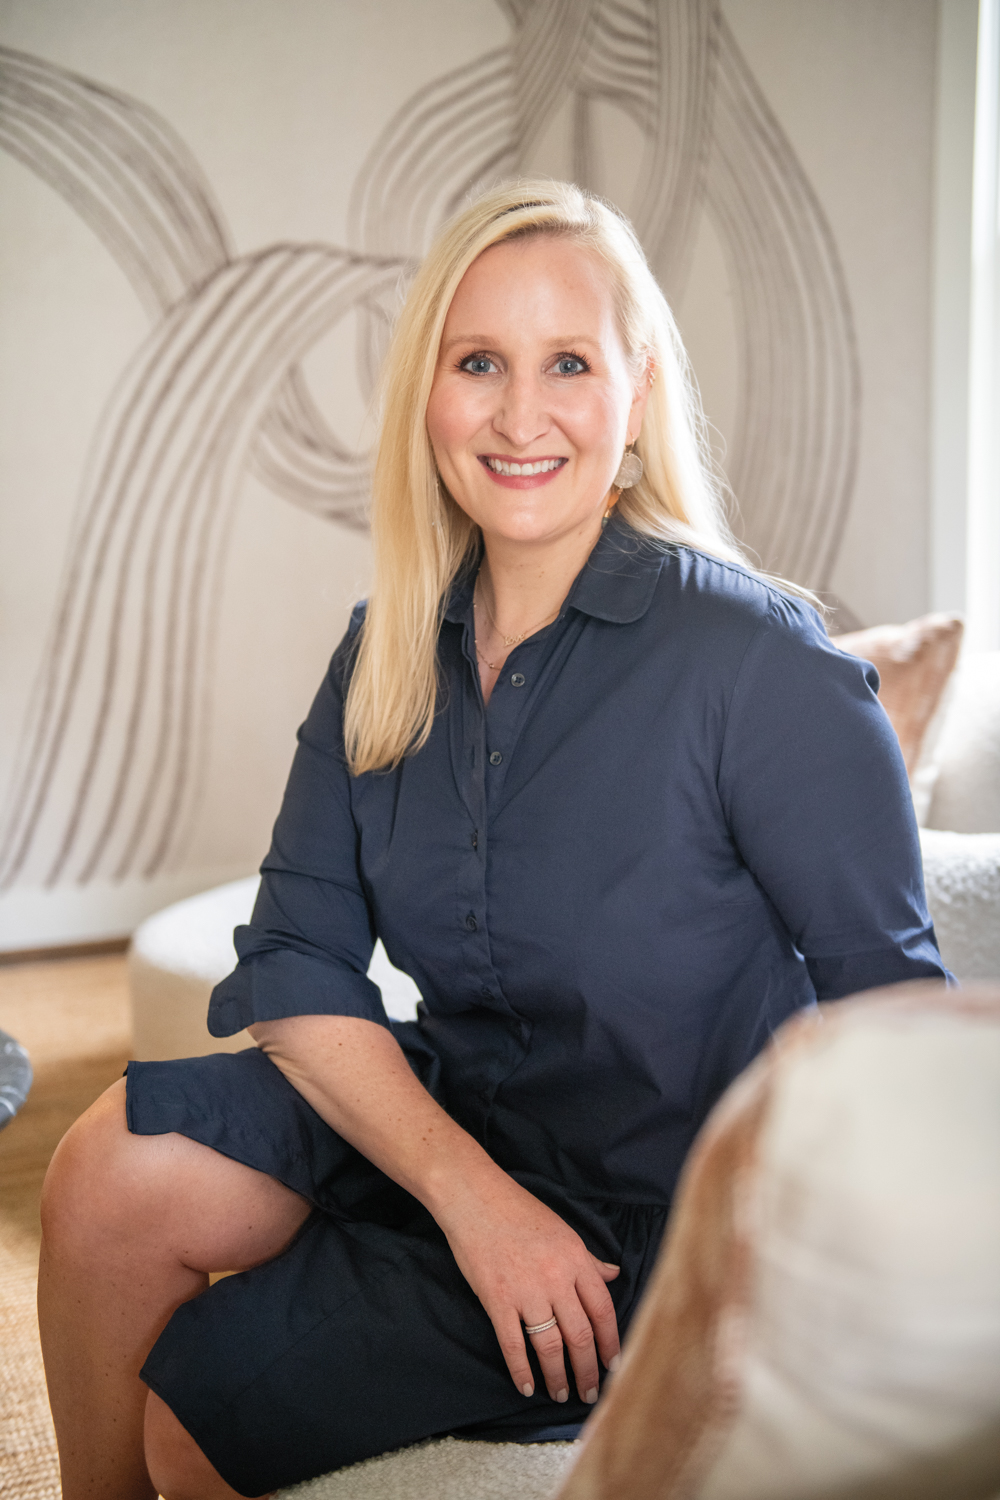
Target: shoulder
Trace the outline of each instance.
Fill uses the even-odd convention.
[[[717,647],[727,644],[733,650],[746,650],[751,643],[771,638],[835,653],[819,615],[810,604],[789,594],[749,568],[685,545],[674,545],[666,549],[653,605],[664,617],[664,623],[710,641]]]

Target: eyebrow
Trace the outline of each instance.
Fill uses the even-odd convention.
[[[446,352],[459,345],[468,343],[487,348],[491,346],[490,336],[474,334],[461,334],[441,343],[441,351]],[[594,335],[579,334],[575,335],[563,335],[549,341],[549,347],[556,348],[568,347],[575,344],[592,343],[601,342]]]

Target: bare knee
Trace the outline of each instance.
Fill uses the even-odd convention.
[[[105,1092],[72,1126],[59,1144],[47,1171],[41,1198],[42,1231],[50,1247],[68,1236],[78,1242],[94,1226],[102,1236],[121,1233],[130,1138],[125,1117],[125,1082],[121,1079]]]
[[[56,1150],[42,1191],[42,1224],[48,1253],[57,1253],[64,1246],[74,1262],[140,1258],[144,1264],[176,1261],[199,1271],[247,1269],[282,1252],[310,1212],[309,1203],[281,1183],[202,1144],[178,1134],[136,1135],[129,1132],[125,1112],[125,1083],[123,1079],[111,1087],[69,1130]]]
[[[238,1494],[221,1476],[171,1410],[155,1393],[151,1392],[147,1399],[145,1417],[145,1455],[150,1478],[163,1500],[237,1500]]]

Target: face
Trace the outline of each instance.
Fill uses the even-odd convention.
[[[626,444],[638,435],[648,390],[648,377],[635,386],[618,330],[609,275],[595,255],[569,239],[540,235],[491,247],[476,260],[463,277],[448,312],[426,420],[441,478],[458,504],[482,529],[486,540],[542,544],[591,530],[596,534]]]

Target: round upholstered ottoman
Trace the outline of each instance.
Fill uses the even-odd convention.
[[[234,968],[237,961],[232,939],[234,927],[248,922],[260,882],[256,876],[213,889],[170,906],[141,923],[133,937],[128,958],[133,1027],[133,1055],[140,1060],[159,1060],[241,1049],[254,1044],[245,1031],[228,1038],[212,1038],[205,1024],[211,989]],[[413,1019],[419,994],[411,979],[392,966],[379,942],[368,974],[380,987],[388,1014],[395,1019]]]

